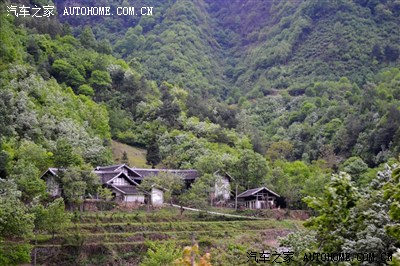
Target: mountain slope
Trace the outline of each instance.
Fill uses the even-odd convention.
[[[256,150],[262,154],[266,153],[273,143],[285,140],[297,147],[294,155],[295,159],[314,160],[324,158],[320,150],[327,149],[338,156],[340,161],[351,156],[360,156],[372,166],[378,164],[395,155],[398,149],[396,131],[390,130],[385,140],[377,141],[389,114],[397,122],[397,111],[391,112],[390,108],[398,103],[396,67],[399,63],[400,46],[400,6],[398,1],[364,1],[358,0],[328,1],[209,1],[205,0],[189,1],[166,1],[157,6],[155,19],[139,18],[135,26],[127,28],[122,39],[114,42],[114,52],[129,60],[140,72],[160,83],[166,80],[180,86],[189,92],[187,99],[188,114],[232,127],[249,135]],[[339,140],[343,132],[351,130],[355,117],[360,117],[360,125],[345,139]],[[300,130],[305,132],[302,137],[298,136]],[[324,135],[325,130],[335,131]],[[95,34],[102,36],[101,30]]]
[[[397,26],[400,22],[400,7],[398,2],[394,1],[375,2],[349,1],[332,2],[328,1],[269,1],[265,3],[242,0],[232,4],[222,1],[209,1],[210,9],[210,15],[219,26],[224,29],[225,35],[218,39],[224,45],[225,54],[233,63],[229,71],[232,82],[243,91],[248,92],[253,90],[249,96],[260,96],[260,91],[266,94],[271,88],[283,88],[305,86],[315,81],[336,80],[344,76],[360,85],[371,79],[373,74],[383,67],[394,64],[399,57],[400,30]],[[229,54],[234,55],[232,59]]]

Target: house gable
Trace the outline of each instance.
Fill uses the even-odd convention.
[[[118,164],[120,165],[102,166],[97,166],[95,170],[95,171],[108,172],[122,172],[126,174],[127,176],[132,177],[140,177],[142,176],[138,173],[133,170],[135,169],[130,168],[128,165],[124,164]]]
[[[138,183],[137,183],[133,180],[126,174],[124,172],[120,172],[106,182],[107,184],[111,184],[115,186],[128,186],[132,185],[134,186],[138,186]]]
[[[62,195],[62,190],[59,179],[58,175],[59,171],[65,171],[65,169],[52,168],[48,168],[41,176],[40,178],[46,182],[46,192],[50,194],[53,197],[61,197]]]
[[[256,209],[275,208],[276,206],[276,198],[281,196],[269,189],[265,187],[260,187],[262,188],[258,188],[250,189],[238,195],[237,198],[240,199],[244,200],[245,202],[246,207],[252,209]]]
[[[244,198],[253,196],[259,194],[257,193],[261,193],[265,192],[270,194],[276,197],[281,197],[278,194],[269,189],[265,187],[259,187],[261,188],[256,188],[247,190],[244,192],[238,195],[238,198]]]

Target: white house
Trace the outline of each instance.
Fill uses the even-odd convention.
[[[214,189],[214,197],[219,200],[226,201],[230,200],[231,194],[231,187],[230,183],[234,179],[227,173],[222,174],[218,171],[214,173],[216,177]]]

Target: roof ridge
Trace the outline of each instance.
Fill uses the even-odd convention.
[[[101,168],[107,167],[111,167],[118,166],[127,165],[125,164],[116,164],[112,165],[100,166],[96,166],[98,167],[103,167]]]
[[[272,190],[264,186],[262,187],[255,188],[251,189],[248,189],[245,191],[239,194],[237,197],[241,197],[243,195],[248,196],[258,192],[263,189],[265,189],[273,194],[274,194],[279,197],[280,197],[280,195]],[[247,195],[248,194],[250,195]]]
[[[93,172],[98,173],[114,173],[115,174],[123,172],[124,171],[113,171],[109,170],[111,171],[98,170],[94,170]]]
[[[130,168],[133,170],[148,171],[198,171],[195,169],[159,169],[143,168]]]

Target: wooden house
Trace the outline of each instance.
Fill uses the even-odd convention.
[[[132,202],[145,203],[146,199],[145,195],[147,194],[150,202],[155,206],[161,206],[163,203],[163,189],[155,186],[149,192],[145,192],[140,186],[141,183],[146,177],[155,176],[162,172],[172,173],[181,177],[188,188],[198,176],[198,172],[195,170],[186,170],[164,169],[131,168],[124,164],[120,165],[104,166],[98,166],[94,172],[100,176],[111,176],[116,173],[122,173],[126,179],[132,181],[129,185],[128,182],[124,182],[121,178],[117,179],[113,178],[113,180],[107,181],[102,177],[101,183],[107,185],[116,195],[123,196],[125,202]],[[127,193],[123,195],[120,194],[124,192],[118,193],[118,189]],[[108,182],[115,182],[111,184]]]
[[[145,191],[140,185],[140,184],[144,178],[156,175],[162,172],[166,172],[175,174],[183,178],[188,189],[198,176],[198,172],[194,170],[156,169],[131,168],[125,164],[118,164],[120,165],[102,166],[97,166],[93,172],[99,177],[100,183],[111,190],[115,201],[122,202],[133,202],[139,204],[150,202],[155,205],[160,206],[163,204],[163,194],[164,190],[161,188],[153,187],[151,191]],[[63,197],[61,183],[59,179],[59,171],[65,171],[65,169],[50,168],[40,177],[45,180],[47,187],[47,192],[54,197]]]
[[[132,179],[125,171],[102,171],[96,170],[98,171],[93,171],[100,177],[100,181],[103,185],[111,190],[115,200],[119,202],[134,202],[140,204],[146,203],[146,198],[150,194],[144,190],[140,188],[139,184]]]
[[[49,168],[46,172],[42,174],[41,178],[46,182],[46,191],[50,196],[55,197],[61,197],[62,195],[62,187],[60,186],[60,182],[58,176],[59,171],[63,171],[63,169],[53,168]]]
[[[245,191],[237,196],[238,200],[239,200],[243,201],[246,207],[246,208],[253,209],[268,209],[275,208],[276,206],[276,201],[280,196],[276,193],[269,189],[265,187],[261,187],[259,188],[250,189],[246,191]]]

